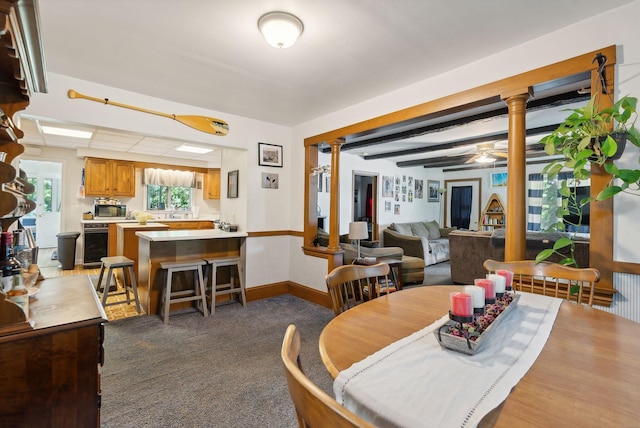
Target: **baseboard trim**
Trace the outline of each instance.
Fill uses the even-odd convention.
[[[283,281],[277,283],[267,284],[246,289],[246,295],[247,301],[251,301],[278,296],[284,294],[290,294],[303,299],[331,309],[330,299],[328,293],[324,292],[290,281]]]

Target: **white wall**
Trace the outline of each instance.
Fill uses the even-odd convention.
[[[382,229],[394,222],[402,222],[438,220],[438,210],[439,204],[434,202],[427,202],[427,180],[434,180],[442,182],[442,172],[438,169],[429,170],[421,167],[399,168],[392,162],[385,160],[374,160],[366,161],[360,156],[345,152],[341,154],[340,163],[340,234],[348,233],[349,224],[352,220],[354,199],[353,178],[353,171],[378,174],[378,223]],[[382,197],[382,176],[400,177],[402,187],[403,176],[408,183],[410,177],[424,181],[424,191],[423,198],[415,198],[410,203],[406,197],[404,202],[401,194],[398,201],[393,198]],[[385,202],[391,202],[391,211],[385,211]],[[395,214],[394,206],[399,205],[399,214]]]

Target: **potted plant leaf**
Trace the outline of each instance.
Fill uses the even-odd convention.
[[[640,148],[640,132],[634,127],[637,119],[637,98],[624,96],[611,107],[599,110],[595,95],[584,107],[573,109],[571,114],[563,121],[555,131],[544,137],[541,141],[545,146],[546,153],[550,155],[563,154],[563,159],[555,160],[545,167],[544,172],[554,176],[563,168],[572,169],[577,180],[584,179],[589,176],[588,163],[596,163],[603,166],[608,159],[617,159],[622,154],[627,140]]]
[[[595,95],[584,107],[573,109],[571,114],[562,122],[556,130],[542,139],[547,155],[563,155],[545,166],[542,172],[552,179],[563,169],[573,170],[574,179],[572,184],[562,183],[558,192],[563,196],[562,204],[557,210],[556,217],[561,218],[571,213],[580,213],[582,206],[593,201],[600,201],[612,197],[619,192],[626,192],[640,196],[640,169],[620,169],[615,162],[623,152],[627,141],[640,148],[640,132],[634,127],[638,115],[636,110],[637,98],[626,96],[617,101],[612,107],[599,109]],[[580,199],[576,197],[575,186],[589,177],[589,168],[591,163],[601,164],[612,177],[603,190],[594,198],[589,197]],[[546,260],[553,254],[569,254],[560,263],[568,265],[576,265],[573,251],[575,234],[557,240],[553,248],[541,251],[536,257],[536,261]],[[560,221],[551,226],[551,230],[564,231],[564,223]]]

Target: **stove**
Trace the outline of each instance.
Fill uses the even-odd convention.
[[[101,258],[108,256],[109,228],[109,223],[95,222],[83,224],[83,239],[84,245],[83,264],[84,268],[88,268],[101,266]]]

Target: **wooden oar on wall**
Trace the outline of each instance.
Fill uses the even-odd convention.
[[[189,115],[179,115],[163,113],[138,107],[111,101],[107,98],[102,99],[81,94],[71,88],[68,92],[68,97],[74,99],[80,98],[102,103],[130,109],[142,112],[156,115],[172,119],[200,131],[221,136],[227,135],[229,131],[228,123],[220,119],[203,116]]]

